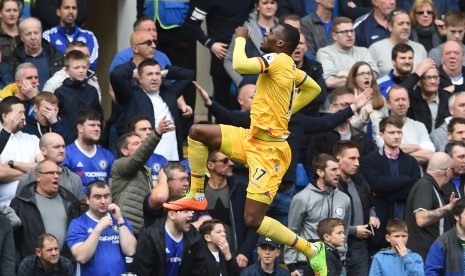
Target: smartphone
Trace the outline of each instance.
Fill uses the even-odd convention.
[[[371,232],[373,237],[374,235],[375,237],[375,234],[373,226],[370,222],[369,225],[369,229]]]

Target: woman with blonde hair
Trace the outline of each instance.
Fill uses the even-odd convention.
[[[388,116],[388,110],[386,102],[377,85],[375,75],[372,69],[368,63],[361,61],[355,63],[349,71],[348,77],[346,85],[351,92],[357,95],[368,90],[372,90],[372,98],[359,112],[352,117],[351,122],[351,126],[367,131],[367,124],[371,121],[371,131],[373,139],[378,146],[382,145],[382,140],[379,135],[379,123],[381,119]]]
[[[434,21],[438,19],[438,13],[436,9],[432,0],[415,0],[410,11],[411,29],[411,40],[419,43],[423,45],[428,53],[432,48],[433,48],[439,45],[443,42],[443,38],[441,36],[437,26]]]

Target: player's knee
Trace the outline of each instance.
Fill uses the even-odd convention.
[[[246,227],[251,230],[256,231],[257,231],[261,224],[262,219],[259,219],[258,217],[251,214],[244,213],[244,219]]]

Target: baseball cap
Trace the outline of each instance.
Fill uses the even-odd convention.
[[[279,245],[271,240],[270,238],[266,237],[260,236],[257,243],[258,246],[264,245],[268,245],[274,248],[279,248]]]

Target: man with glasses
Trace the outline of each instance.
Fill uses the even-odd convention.
[[[23,223],[19,228],[15,229],[15,236],[16,252],[20,259],[35,253],[35,242],[40,235],[46,233],[52,233],[57,239],[59,248],[65,257],[71,257],[70,251],[65,245],[66,232],[70,221],[79,215],[79,201],[71,192],[59,184],[60,178],[63,172],[59,165],[50,160],[45,160],[38,163],[35,169],[36,173],[36,180],[30,183],[22,189],[18,195],[13,199],[10,205],[14,210]]]
[[[456,194],[452,193],[447,204],[443,198],[441,189],[450,179],[454,172],[454,161],[447,153],[439,152],[433,155],[428,165],[425,175],[415,183],[410,192],[407,200],[405,212],[405,221],[409,230],[409,240],[407,244],[408,248],[422,256],[424,261],[429,249],[437,237],[438,237],[451,227],[446,222],[458,198]]]
[[[441,126],[446,118],[450,116],[448,105],[448,101],[451,93],[444,90],[439,87],[440,80],[438,68],[432,67],[425,72],[418,83],[418,86],[409,91],[410,105],[407,115],[411,119],[422,122],[426,127],[429,134],[435,129]]]
[[[409,40],[409,38],[411,31],[411,25],[410,18],[407,12],[403,10],[393,10],[388,17],[388,28],[390,32],[390,36],[389,37],[378,41],[372,44],[368,49],[375,60],[379,71],[379,76],[383,76],[389,73],[393,66],[390,53],[395,45],[401,43],[405,43],[412,47],[414,56],[413,59],[413,70],[427,57],[427,53],[422,44]]]
[[[378,75],[378,69],[371,54],[369,52],[367,48],[354,46],[355,40],[355,32],[352,21],[351,19],[344,17],[338,17],[333,22],[331,29],[332,38],[334,43],[318,50],[316,56],[317,61],[320,62],[323,68],[323,76],[329,95],[333,89],[334,89],[344,86],[347,81],[349,71],[354,64],[359,61],[364,61],[368,63],[374,72]],[[326,113],[330,113],[328,99],[324,105],[320,107],[320,112]]]

